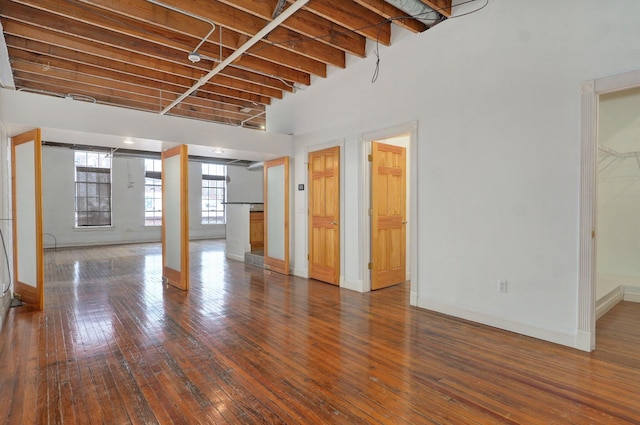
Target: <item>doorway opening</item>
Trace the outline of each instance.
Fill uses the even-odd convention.
[[[383,275],[397,274],[399,269],[394,265],[404,264],[404,276],[394,283],[417,281],[418,272],[417,255],[417,240],[418,222],[413,218],[417,216],[417,183],[418,168],[415,163],[417,155],[417,121],[383,130],[365,134],[361,136],[363,155],[363,171],[364,189],[362,193],[363,216],[361,222],[364,226],[361,251],[364,257],[363,272],[363,291],[369,291],[388,286],[393,283]],[[400,208],[396,208],[397,217],[382,217],[379,210],[388,208],[379,204],[380,199],[372,191],[376,191],[373,162],[369,160],[374,149],[381,145],[401,149],[406,153],[404,193],[394,199],[393,203],[403,202],[404,218],[400,216]],[[418,297],[416,284],[411,283],[410,302],[415,306]],[[389,161],[402,162],[398,153],[385,153]],[[374,234],[380,230],[380,220],[387,220],[390,226],[378,235]],[[398,246],[403,244],[402,249],[388,251],[390,246]],[[374,251],[381,249],[379,245],[387,246],[387,252]],[[382,261],[382,267],[376,267],[380,262],[380,256],[386,256]],[[382,275],[382,285],[375,282]],[[398,221],[398,226],[394,229],[394,221]],[[402,185],[393,183],[398,187]],[[399,252],[402,258],[398,258]]]
[[[598,270],[597,249],[598,230],[601,224],[606,227],[605,222],[599,223],[598,175],[606,176],[607,162],[618,163],[617,169],[625,160],[625,152],[605,145],[599,147],[599,125],[609,125],[599,122],[599,109],[601,99],[619,96],[623,91],[640,87],[640,70],[628,73],[585,82],[582,87],[581,162],[580,224],[578,307],[578,322],[575,347],[589,352],[596,348],[596,321],[598,313],[597,303],[599,295],[604,301],[599,302],[601,312],[608,295],[605,288],[598,294],[598,273],[608,270],[604,265]],[[634,151],[626,151],[627,155]],[[599,166],[603,168],[599,174]]]
[[[598,106],[597,201],[596,246],[597,255],[596,263],[596,320],[603,316],[620,301],[640,301],[640,264],[636,261],[640,253],[640,227],[635,225],[637,212],[640,208],[640,141],[637,137],[640,133],[640,87],[636,87],[600,95]]]

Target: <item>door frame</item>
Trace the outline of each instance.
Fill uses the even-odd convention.
[[[44,310],[44,264],[43,231],[42,184],[42,162],[41,129],[37,128],[12,137],[10,142],[11,152],[11,178],[12,214],[13,220],[12,224],[13,256],[13,282],[8,283],[13,286],[14,294],[21,295],[23,300],[38,310]],[[23,170],[19,170],[18,151],[18,147],[33,142],[31,170],[27,170],[29,176],[27,183],[33,183],[33,187],[29,187],[34,211],[26,211],[26,218],[19,215],[18,188],[22,180],[18,181]],[[21,270],[21,262],[26,253],[22,255],[19,247],[25,240],[22,222],[29,218],[33,219],[33,223],[27,223],[27,227],[32,227],[32,231],[27,233],[26,238],[30,239],[26,245],[32,245],[35,252],[33,252],[32,277],[36,282],[22,281]],[[29,217],[29,213],[33,213],[33,217]],[[24,193],[20,194],[24,197]]]
[[[580,188],[579,260],[578,281],[578,296],[577,327],[575,347],[585,351],[593,351],[596,346],[596,297],[597,261],[596,254],[597,196],[598,112],[599,95],[634,88],[640,86],[640,70],[622,74],[591,80],[583,83],[582,90],[580,135],[581,139]]]
[[[264,173],[263,182],[264,186],[263,190],[264,204],[264,269],[268,271],[272,271],[287,275],[291,275],[290,266],[290,205],[290,189],[291,183],[290,156],[285,156],[264,162],[263,173]],[[284,234],[282,236],[284,245],[283,250],[284,259],[275,258],[269,255],[269,215],[271,214],[269,204],[269,185],[268,172],[270,167],[275,167],[281,165],[284,167],[283,184],[283,229]]]
[[[307,256],[306,265],[306,277],[310,276],[309,257],[310,253],[309,251],[310,239],[309,230],[310,226],[309,207],[309,190],[310,186],[309,181],[309,153],[321,151],[330,148],[339,147],[339,227],[340,250],[339,255],[339,270],[338,283],[340,287],[343,287],[345,282],[344,276],[345,254],[345,233],[344,228],[345,212],[345,190],[344,185],[345,163],[345,143],[344,138],[336,141],[328,143],[308,146],[305,151],[304,166],[306,190],[305,197],[306,236],[305,240],[305,244]]]
[[[417,165],[418,151],[418,121],[413,121],[403,124],[362,134],[359,136],[361,156],[361,178],[360,205],[362,205],[360,221],[362,227],[360,244],[363,291],[367,292],[371,291],[371,278],[368,266],[370,259],[371,231],[371,220],[368,212],[371,199],[370,193],[371,187],[371,164],[368,160],[368,156],[371,152],[371,142],[390,138],[409,133],[409,142],[407,148],[407,184],[409,188],[407,195],[408,204],[406,233],[409,237],[409,249],[407,249],[408,274],[407,279],[411,281],[410,298],[410,305],[417,305],[418,295],[418,283],[420,270],[418,259],[418,236],[419,224],[417,219],[419,208],[417,192],[417,183],[419,179],[419,169]]]
[[[190,284],[189,230],[188,185],[188,145],[180,145],[161,152],[162,166],[162,251],[162,274],[164,282],[184,291],[188,291]],[[168,261],[168,248],[179,251],[180,257],[178,261],[180,265],[180,270],[175,270],[170,263],[175,261],[172,256],[172,262]],[[176,176],[170,175],[167,165],[167,161],[174,158],[178,161],[178,181],[175,181]],[[169,246],[175,236],[178,231],[178,246]],[[170,215],[168,205],[175,209]],[[173,219],[177,216],[178,222]],[[171,188],[175,191],[170,192]],[[177,199],[178,205],[175,205]],[[175,193],[176,189],[179,193]]]

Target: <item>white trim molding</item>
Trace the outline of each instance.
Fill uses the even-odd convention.
[[[634,302],[640,303],[640,287],[625,285],[620,285],[596,301],[596,320],[600,319],[621,301]]]
[[[580,344],[583,344],[584,335],[579,332],[575,335],[568,333],[559,332],[537,327],[488,314],[468,309],[452,306],[434,301],[418,298],[417,301],[417,306],[423,308],[478,323],[508,331],[527,336],[575,348],[580,348]]]
[[[624,296],[624,290],[623,286],[619,286],[601,298],[596,302],[596,320],[600,319],[603,316],[613,308],[618,303],[623,300]]]

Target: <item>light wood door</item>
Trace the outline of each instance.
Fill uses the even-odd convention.
[[[163,280],[175,287],[184,290],[189,290],[189,242],[188,201],[188,149],[186,145],[180,145],[162,153],[162,244],[163,266]]]
[[[289,157],[284,157],[265,162],[264,169],[264,224],[265,228],[264,249],[264,267],[269,270],[289,275]]]
[[[340,148],[336,146],[328,149],[309,153],[309,270],[309,277],[315,279],[333,284],[339,285],[340,267],[340,165]]]
[[[14,270],[14,293],[18,295],[21,300],[40,310],[44,309],[44,261],[42,219],[41,139],[41,133],[40,128],[12,137],[11,149],[12,167],[13,254]]]
[[[379,289],[406,281],[406,148],[373,142],[372,147],[371,205],[372,209],[371,234],[371,290]]]

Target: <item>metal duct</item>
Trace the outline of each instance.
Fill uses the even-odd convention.
[[[247,168],[249,171],[253,171],[262,170],[264,167],[264,162],[253,162],[255,163],[251,163]]]
[[[406,14],[422,22],[429,27],[437,23],[442,19],[440,13],[425,4],[419,0],[387,0],[385,1],[406,13]]]

